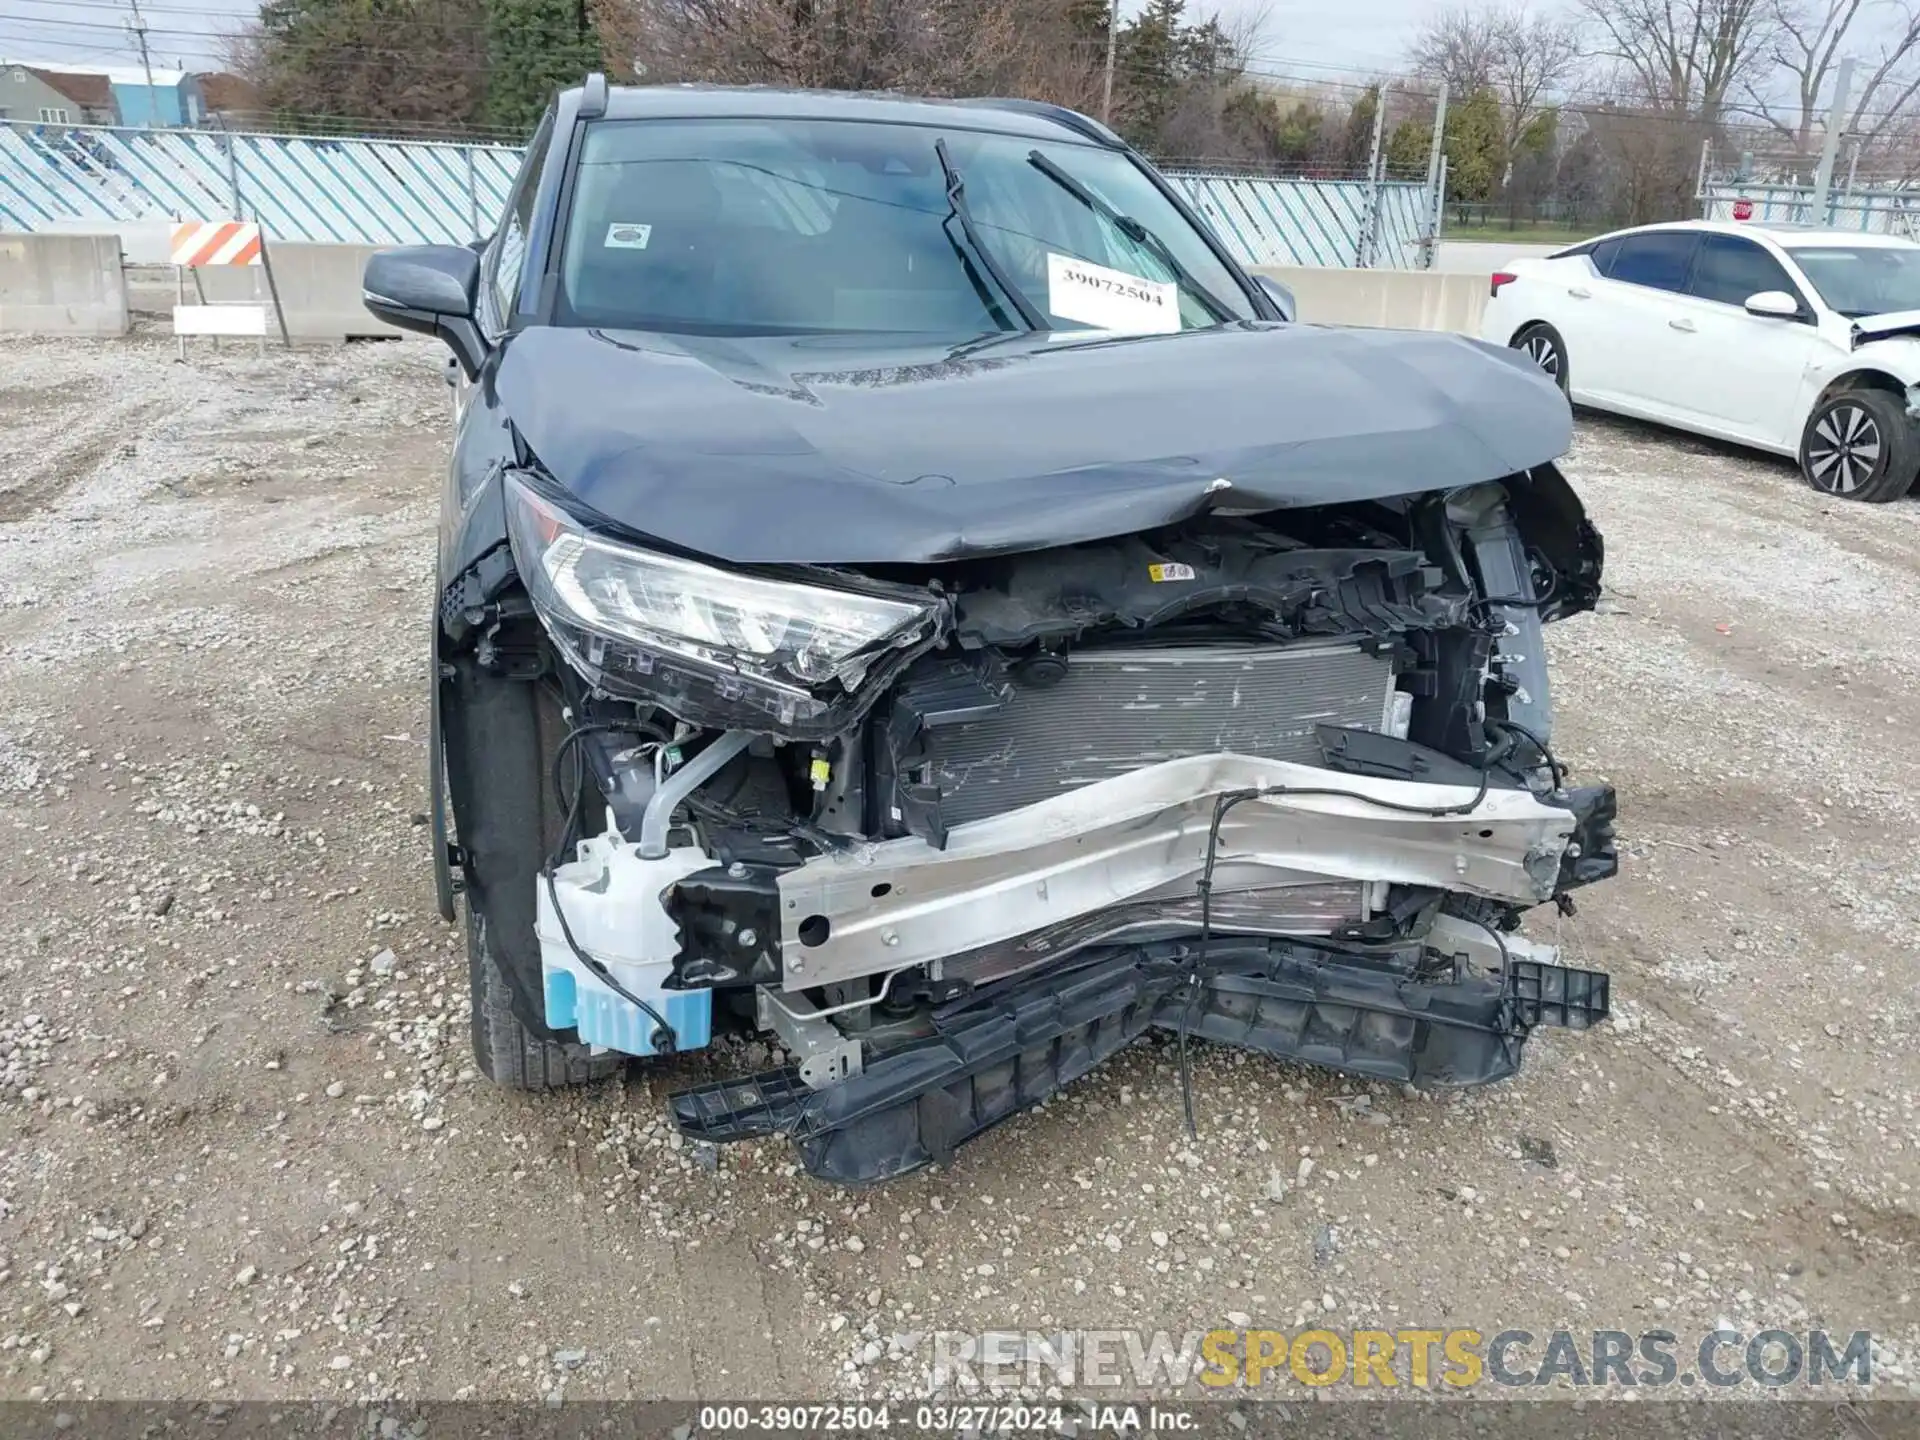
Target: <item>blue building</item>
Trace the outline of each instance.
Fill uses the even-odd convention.
[[[110,86],[119,125],[138,127],[196,127],[205,119],[205,105],[196,76],[185,71],[153,68],[150,78],[144,67],[56,65],[40,63],[38,70],[104,77]]]

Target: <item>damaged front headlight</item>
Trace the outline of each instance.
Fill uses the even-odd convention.
[[[601,689],[658,705],[689,723],[715,728],[762,729],[804,739],[835,733],[861,708],[854,700],[879,670],[889,673],[938,638],[941,608],[902,589],[836,589],[749,576],[626,544],[588,529],[551,498],[511,474],[505,481],[508,530],[517,569],[545,628],[572,665]]]

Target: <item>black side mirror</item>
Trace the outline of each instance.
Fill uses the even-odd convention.
[[[480,257],[469,247],[436,245],[407,247],[378,252],[368,260],[363,279],[363,302],[371,314],[400,328],[444,339],[469,379],[476,377],[487,351],[474,317]]]
[[[1293,323],[1297,317],[1297,307],[1295,297],[1290,288],[1277,280],[1265,275],[1255,275],[1255,279],[1260,288],[1279,311],[1283,319]]]

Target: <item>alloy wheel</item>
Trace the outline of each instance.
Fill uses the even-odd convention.
[[[1807,471],[1815,486],[1830,493],[1845,495],[1855,492],[1871,478],[1883,452],[1883,439],[1875,419],[1859,405],[1844,404],[1833,407],[1814,425],[1807,452]]]
[[[1544,332],[1536,332],[1525,339],[1521,347],[1523,352],[1548,376],[1557,379],[1560,373],[1561,355],[1551,336]]]

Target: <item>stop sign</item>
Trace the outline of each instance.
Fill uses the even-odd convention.
[[[1745,199],[1739,199],[1734,202],[1732,209],[1733,218],[1737,221],[1747,221],[1752,218],[1754,209],[1752,201]]]

